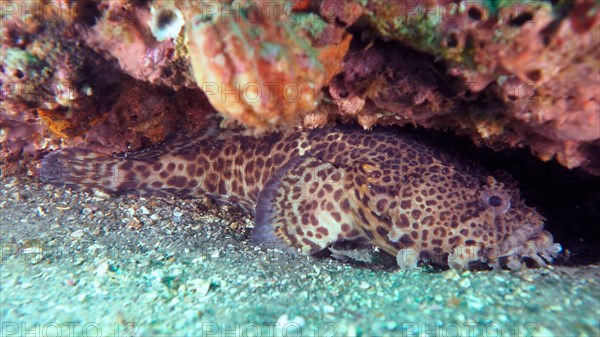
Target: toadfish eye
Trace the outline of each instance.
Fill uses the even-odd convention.
[[[496,207],[498,207],[502,205],[502,200],[499,196],[495,195],[493,195],[489,197],[488,202],[491,206]]]
[[[501,191],[491,189],[487,189],[482,192],[480,199],[484,206],[485,206],[495,213],[498,214],[502,214],[506,213],[509,209],[511,205],[511,201],[509,195]]]

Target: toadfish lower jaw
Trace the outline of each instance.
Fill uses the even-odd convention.
[[[477,255],[477,247],[460,245],[452,249],[452,253],[448,254],[447,259],[447,265],[453,270],[458,273],[468,269],[471,262],[482,262],[495,269],[499,269],[504,266],[513,271],[519,271],[522,267],[522,260],[525,258],[533,259],[541,268],[547,267],[548,263],[552,262],[562,250],[561,245],[553,242],[553,237],[548,231],[542,230],[541,232],[532,235],[528,238],[520,236],[526,231],[516,231],[516,236],[509,238],[508,242],[512,242],[514,245],[487,249],[487,253],[484,257]],[[417,264],[420,260],[420,252],[413,248],[405,248],[398,251],[396,257],[398,266],[402,269],[407,270],[412,270],[417,268]]]
[[[553,261],[562,250],[562,246],[558,243],[554,243],[552,235],[547,231],[544,230],[539,233],[532,236],[525,242],[502,255],[508,257],[507,267],[512,270],[520,270],[522,266],[521,262],[523,258],[529,258],[533,260],[541,267],[546,267],[548,263]]]

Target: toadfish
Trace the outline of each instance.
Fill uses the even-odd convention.
[[[326,249],[335,243],[360,242],[375,246],[396,257],[400,268],[413,269],[420,260],[448,266],[457,271],[468,268],[470,262],[483,262],[494,267],[503,266],[518,270],[524,258],[531,258],[543,267],[560,252],[561,246],[553,242],[553,236],[543,229],[544,218],[532,208],[525,205],[516,186],[408,136],[387,132],[369,132],[346,127],[264,134],[256,137],[229,131],[209,132],[191,141],[179,142],[120,158],[78,149],[65,149],[48,154],[42,160],[39,175],[43,181],[84,190],[99,189],[115,193],[168,194],[184,197],[205,194],[219,201],[237,205],[256,216],[251,240],[257,244],[289,248],[309,256]]]

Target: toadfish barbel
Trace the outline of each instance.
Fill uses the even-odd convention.
[[[146,194],[168,193],[183,197],[206,194],[219,201],[235,204],[255,214],[255,225],[252,231],[252,242],[262,244],[291,247],[306,255],[315,254],[338,242],[364,242],[374,245],[395,256],[401,268],[412,268],[421,260],[431,261],[458,270],[468,268],[470,262],[481,261],[495,267],[505,263],[510,269],[518,269],[523,258],[528,257],[543,266],[561,251],[560,245],[553,243],[552,235],[543,229],[544,218],[521,200],[517,187],[409,137],[397,134],[369,132],[347,128],[329,128],[306,131],[292,131],[252,137],[229,131],[209,132],[191,142],[180,142],[121,158],[109,156],[78,149],[65,149],[48,154],[43,160],[39,173],[41,179],[47,182],[91,190],[96,189],[119,193],[132,192]]]

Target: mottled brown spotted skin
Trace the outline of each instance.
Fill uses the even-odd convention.
[[[388,133],[373,133],[347,129],[322,129],[305,132],[274,133],[255,138],[226,131],[208,133],[192,142],[175,142],[171,145],[123,158],[108,157],[76,149],[68,149],[48,155],[43,161],[40,174],[45,181],[88,189],[101,189],[119,193],[134,192],[142,194],[170,193],[184,197],[205,194],[222,201],[236,204],[257,216],[252,241],[262,244],[288,244],[306,254],[313,254],[336,242],[361,240],[369,242],[396,256],[401,267],[408,268],[425,259],[458,269],[467,267],[469,262],[478,260],[497,265],[500,257],[506,257],[509,268],[518,268],[522,257],[530,257],[542,265],[560,251],[560,246],[552,242],[552,236],[543,229],[543,217],[523,203],[515,187],[410,138]]]

